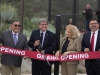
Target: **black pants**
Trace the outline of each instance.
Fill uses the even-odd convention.
[[[96,60],[95,59],[91,59],[89,66],[90,67],[86,67],[86,69],[87,75],[100,75],[100,67],[98,65]]]
[[[51,75],[51,66],[48,65],[46,61],[37,60],[34,62],[32,62],[32,75]]]

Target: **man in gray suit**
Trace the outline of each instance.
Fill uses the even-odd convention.
[[[20,22],[18,20],[14,20],[11,25],[11,30],[5,31],[1,33],[0,38],[0,44],[1,42],[3,46],[5,46],[17,49],[22,49],[27,50],[28,49],[27,40],[26,36],[19,32],[20,30]],[[12,73],[12,75],[21,75],[21,67],[22,57],[20,56],[11,55],[7,54],[2,54],[1,61],[2,66],[1,69],[2,67],[1,74],[2,75],[10,75],[11,71]],[[25,55],[24,59],[26,57]]]

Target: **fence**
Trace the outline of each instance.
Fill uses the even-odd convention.
[[[70,24],[69,23],[69,19],[72,19],[73,21],[73,16],[75,21],[75,26],[77,26],[80,31],[86,31],[85,18],[85,17],[86,16],[77,14],[75,15],[61,15],[62,20],[61,25],[61,30],[64,29],[65,29],[66,25]],[[51,18],[51,20],[55,22],[55,19],[56,15],[52,15]],[[93,18],[97,18],[97,16],[95,15],[93,15]],[[55,26],[55,23],[54,24]]]

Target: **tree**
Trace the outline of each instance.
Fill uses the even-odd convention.
[[[1,16],[2,22],[8,23],[13,19],[17,17],[17,12],[16,14],[17,10],[18,9],[14,8],[11,4],[9,4],[3,3],[5,4],[1,4],[0,10],[2,11],[0,12]]]

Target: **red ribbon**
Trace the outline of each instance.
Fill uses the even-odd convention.
[[[54,56],[56,55],[46,54],[44,55],[38,52],[27,50],[16,49],[8,47],[2,46],[0,46],[0,53],[8,54],[20,56],[29,56],[27,57],[39,60],[45,60],[44,57],[45,56],[48,61],[61,61],[59,62],[68,61],[78,60],[89,59],[96,59],[100,58],[100,52],[99,51],[93,52],[80,52],[68,54],[66,57],[64,57],[61,55],[58,57]]]

